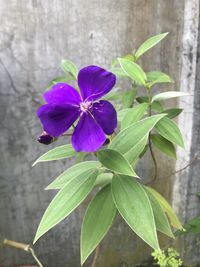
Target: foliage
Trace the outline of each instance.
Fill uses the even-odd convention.
[[[200,216],[199,216],[197,217],[196,217],[190,220],[184,225],[184,229],[182,230],[178,230],[175,232],[175,236],[185,235],[188,234],[200,234]]]
[[[155,251],[151,254],[154,259],[155,263],[161,267],[177,267],[182,266],[182,262],[183,263],[178,252],[174,249],[172,248],[168,248],[166,252],[162,250],[163,251]]]
[[[176,97],[184,96],[187,94],[176,91],[168,91],[155,95],[153,90],[155,85],[173,83],[173,79],[166,74],[157,70],[146,73],[137,61],[140,57],[164,38],[168,33],[164,33],[150,38],[139,47],[135,54],[129,55],[113,60],[111,70],[119,79],[129,79],[132,85],[131,89],[122,91],[113,89],[114,90],[103,98],[111,100],[117,106],[118,128],[112,135],[108,136],[102,148],[94,153],[80,153],[73,150],[71,144],[60,146],[52,149],[37,159],[34,164],[41,162],[51,161],[60,159],[73,158],[80,162],[61,173],[47,188],[59,190],[45,212],[36,233],[35,242],[45,233],[69,215],[88,195],[94,188],[98,188],[97,193],[91,201],[86,211],[81,230],[81,265],[85,262],[88,257],[94,250],[110,228],[117,214],[120,214],[133,231],[156,251],[152,254],[159,265],[177,267],[181,265],[181,260],[175,259],[179,254],[172,249],[168,249],[167,254],[160,250],[157,233],[159,231],[173,238],[172,227],[181,230],[182,226],[170,205],[157,191],[143,184],[135,172],[136,165],[145,152],[149,149],[155,164],[155,177],[156,175],[156,161],[153,152],[154,147],[175,160],[176,156],[175,145],[184,147],[183,138],[177,125],[172,119],[179,115],[183,109],[175,108],[165,109],[163,101]],[[74,63],[68,60],[62,60],[62,66],[67,81],[77,79],[78,70]],[[96,157],[96,160],[85,160],[88,154]],[[140,89],[145,88],[146,94],[141,96]],[[51,85],[60,82],[59,78],[52,81]],[[62,76],[61,81],[66,80]]]

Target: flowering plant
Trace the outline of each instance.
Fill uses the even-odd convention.
[[[156,159],[153,152],[154,147],[170,157],[176,158],[175,144],[184,148],[183,140],[179,128],[172,119],[179,115],[183,109],[176,108],[164,109],[163,101],[171,98],[187,95],[178,91],[170,91],[153,95],[153,87],[162,83],[172,83],[173,81],[168,75],[159,71],[145,72],[137,62],[142,55],[162,40],[168,33],[164,33],[152,37],[144,42],[135,53],[114,60],[109,71],[97,66],[89,66],[82,69],[78,72],[77,67],[71,62],[63,59],[62,66],[67,75],[56,79],[51,82],[50,89],[44,93],[45,104],[36,111],[44,131],[37,141],[46,144],[52,143],[62,136],[71,135],[71,143],[56,147],[38,158],[35,163],[71,158],[76,158],[78,162],[59,175],[47,188],[59,190],[45,212],[37,230],[34,242],[71,213],[87,196],[95,187],[97,192],[91,201],[87,209],[83,220],[81,232],[81,264],[83,264],[106,234],[119,213],[135,233],[155,250],[160,250],[157,233],[159,231],[170,237],[174,237],[171,227],[182,229],[182,225],[167,201],[154,189],[142,183],[135,171],[135,167],[142,156],[149,149],[155,165],[154,179],[157,175],[157,168]],[[132,81],[132,88],[127,91],[121,91],[114,88],[116,77],[120,79],[127,78]],[[137,96],[137,90],[140,86],[146,89],[146,96]],[[77,80],[78,88],[69,85],[70,80]],[[94,160],[88,160],[88,155],[92,155]],[[114,101],[114,107],[109,101]]]

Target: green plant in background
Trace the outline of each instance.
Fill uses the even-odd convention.
[[[149,148],[155,167],[154,180],[157,176],[157,165],[155,156],[153,152],[153,147],[159,150],[171,158],[176,159],[175,145],[184,147],[183,140],[179,129],[173,119],[181,113],[183,109],[175,108],[166,109],[163,104],[166,100],[176,97],[184,96],[187,94],[177,91],[167,91],[155,95],[153,90],[155,85],[173,83],[172,79],[166,74],[156,70],[146,73],[138,63],[138,59],[151,48],[161,41],[168,33],[164,33],[153,37],[144,42],[134,53],[114,60],[111,67],[111,72],[115,74],[118,79],[129,79],[133,87],[128,90],[113,89],[104,99],[113,101],[117,110],[118,128],[111,136],[107,136],[107,140],[102,147],[93,153],[75,151],[71,143],[56,147],[39,157],[34,164],[38,163],[70,158],[75,158],[77,163],[60,174],[46,189],[59,190],[46,210],[37,230],[34,242],[71,213],[87,196],[94,188],[98,189],[96,194],[91,201],[85,213],[81,231],[81,264],[83,264],[107,233],[118,213],[135,233],[154,249],[161,253],[157,235],[157,230],[174,239],[171,227],[181,230],[183,227],[168,202],[154,189],[142,183],[135,171],[135,166]],[[67,75],[54,79],[48,87],[61,82],[69,82],[77,79],[78,68],[69,60],[62,60],[62,67]],[[177,256],[174,251],[168,250],[168,257],[173,258]],[[177,266],[181,264],[171,260],[171,265],[160,265],[163,266]],[[138,94],[143,87],[146,92],[144,96]],[[93,160],[88,160],[88,155],[93,155]],[[73,128],[68,130],[68,135],[72,134]]]
[[[154,260],[155,264],[160,266],[161,267],[177,267],[182,266],[183,263],[178,252],[174,249],[172,248],[168,248],[166,252],[162,250],[163,251],[155,251],[151,254]]]

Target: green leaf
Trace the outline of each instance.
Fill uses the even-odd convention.
[[[128,112],[132,109],[131,108],[128,108],[120,110],[117,112],[117,116],[118,122],[121,122],[122,121],[124,117],[127,113]]]
[[[113,175],[113,173],[102,173],[98,175],[95,183],[95,186],[104,186],[108,184],[109,183],[111,183]]]
[[[159,134],[171,142],[176,144],[183,148],[184,148],[184,142],[180,131],[176,124],[168,118],[164,117],[166,118],[162,118],[155,126]]]
[[[128,54],[124,56],[123,57],[123,58],[128,60],[133,61],[135,60],[135,58],[132,54]]]
[[[151,109],[158,112],[162,112],[163,111],[163,107],[160,102],[156,101],[154,101],[151,105]]]
[[[127,73],[131,79],[133,79],[136,83],[140,84],[145,85],[146,78],[146,74],[145,73],[139,65],[131,61],[126,59],[120,58],[119,60],[118,58],[121,67],[125,73]]]
[[[50,150],[41,156],[34,162],[32,166],[33,166],[40,162],[45,162],[57,160],[62,159],[66,159],[72,157],[73,157],[77,154],[76,153],[72,147],[71,144],[66,144],[68,145],[59,146],[51,150]]]
[[[141,153],[140,152],[139,158],[142,158],[147,151],[149,147],[149,144],[146,144],[144,148]],[[147,139],[148,141],[148,138]]]
[[[136,96],[137,92],[137,90],[132,88],[133,89],[128,90],[125,94],[123,94],[122,100],[122,104],[123,108],[130,108],[132,105]]]
[[[180,222],[172,208],[165,198],[162,196],[156,191],[152,188],[150,187],[146,187],[147,190],[149,190],[159,203],[160,205],[167,215],[169,219],[172,226],[178,229],[183,229],[183,227]]]
[[[71,79],[71,77],[63,76],[59,77],[58,77],[52,80],[45,89],[46,90],[50,89],[52,86],[58,83],[63,82],[69,82]]]
[[[148,196],[152,207],[155,220],[155,222],[157,230],[166,235],[174,238],[174,236],[173,234],[167,218],[164,211],[163,210],[161,206],[157,200],[151,192],[144,187],[143,187],[145,190]]]
[[[140,120],[144,115],[148,107],[148,104],[146,103],[141,104],[137,105],[132,108],[131,109],[131,110],[127,112],[122,121],[121,126],[121,130],[122,130],[128,127],[134,123]]]
[[[176,151],[174,145],[169,141],[160,135],[158,134],[152,134],[151,137],[151,139],[156,148],[158,148],[160,151],[173,158],[176,159]]]
[[[156,95],[152,97],[152,102],[157,101],[162,101],[168,99],[174,98],[182,96],[188,96],[189,94],[183,92],[175,91],[170,91],[162,93]]]
[[[148,139],[148,134],[140,141],[127,152],[124,155],[124,156],[130,163],[131,164],[138,159],[138,158],[143,151],[147,143]]]
[[[162,72],[157,71],[154,71],[146,73],[147,78],[147,82],[150,87],[158,83],[172,83],[174,82],[173,79],[172,79],[166,74]]]
[[[44,214],[37,230],[35,238],[34,243],[43,235],[52,228],[69,215],[86,197],[90,192],[93,189],[98,172],[94,171],[88,170],[78,176],[74,179],[67,183],[65,187],[59,191],[49,205]]]
[[[69,60],[63,59],[61,62],[61,66],[64,72],[67,73],[69,72],[76,80],[77,78],[78,70],[75,64]]]
[[[143,188],[134,178],[122,175],[114,175],[112,182],[112,192],[114,201],[119,212],[124,219],[127,223],[137,235],[141,237],[147,244],[149,244],[152,248],[160,250],[158,242],[154,217],[151,205],[148,196]]]
[[[86,171],[89,170],[92,172],[96,169],[100,167],[102,165],[97,161],[87,161],[83,162],[76,164],[69,168],[61,174],[50,184],[46,187],[47,190],[52,189],[60,189],[62,188],[73,179],[77,179],[75,178],[80,175]]]
[[[120,99],[121,101],[122,96],[123,98],[124,92],[120,90],[118,89],[120,88],[114,88],[116,89],[109,92],[109,93],[104,96],[103,95],[103,99],[108,100],[112,100],[110,101],[114,100],[118,100]]]
[[[151,105],[151,109],[155,111],[162,112],[163,110],[163,108],[160,102],[158,101],[154,101]],[[149,97],[147,96],[139,96],[141,97],[137,97],[136,99],[138,103],[149,103]]]
[[[115,218],[117,210],[112,198],[110,184],[98,192],[89,205],[85,214],[82,226],[81,235],[81,266],[85,262],[88,257],[93,251],[104,237],[108,231],[112,224]]]
[[[163,113],[167,114],[166,117],[169,117],[167,118],[172,119],[179,115],[183,110],[184,109],[177,108],[173,108],[171,109],[167,109],[162,112]]]
[[[158,35],[157,35],[150,38],[145,41],[138,49],[135,54],[136,61],[141,55],[142,55],[148,51],[150,49],[160,42],[163,38],[165,38],[168,33],[163,33]]]
[[[112,171],[123,174],[132,176],[137,177],[137,175],[132,168],[129,162],[117,151],[110,149],[102,149],[97,152],[97,156],[100,162],[107,168]]]
[[[185,229],[181,230],[177,230],[175,233],[175,236],[178,236],[188,234],[199,234],[200,232],[200,216],[198,217],[196,217],[188,221],[183,227]]]
[[[125,73],[123,69],[119,68],[115,68],[117,67],[113,68],[110,70],[110,71],[118,77],[120,78],[123,77],[129,77],[129,76],[126,72]]]
[[[109,144],[109,148],[116,150],[122,154],[124,154],[127,152],[139,142],[149,133],[159,120],[163,118],[163,114],[159,114],[159,115],[152,116],[135,123],[122,131],[115,137],[113,139],[110,145]]]

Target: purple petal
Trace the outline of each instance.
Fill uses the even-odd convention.
[[[47,103],[52,104],[64,104],[79,105],[79,104],[81,101],[80,95],[79,94],[76,89],[75,89],[71,86],[65,83],[58,83],[52,87],[51,90],[48,91],[43,94],[43,96]]]
[[[47,104],[42,106],[37,110],[37,116],[39,117],[45,131],[49,134],[54,137],[58,137],[59,136],[69,129],[72,125],[77,119],[80,114],[80,112],[78,108],[74,108],[74,107],[70,105]]]
[[[98,99],[109,92],[113,87],[115,85],[116,79],[115,75],[97,66],[89,66],[80,70],[80,71],[78,75],[78,82],[83,100],[87,99],[88,100],[94,100]]]
[[[102,129],[92,117],[90,114],[84,113],[83,113],[76,127],[72,136],[72,144],[74,148],[76,151],[91,152],[97,151],[104,143],[106,139],[106,137]]]
[[[92,113],[97,122],[102,128],[105,134],[110,135],[114,132],[114,130],[117,126],[117,114],[115,109],[111,103],[107,101],[103,100],[93,104],[93,109]]]

